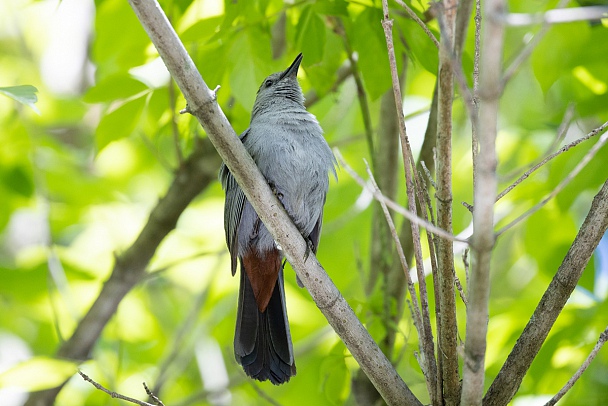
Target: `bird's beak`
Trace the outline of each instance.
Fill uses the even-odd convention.
[[[297,73],[301,62],[303,58],[303,56],[301,52],[295,59],[291,65],[283,72],[280,78],[281,79],[282,79],[288,76],[295,78],[297,77]]]

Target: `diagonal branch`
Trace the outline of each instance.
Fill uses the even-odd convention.
[[[315,257],[306,255],[307,245],[238,138],[216,101],[215,95],[203,80],[156,0],[130,0],[130,4],[188,102],[188,111],[197,118],[255,210],[284,252],[287,258],[319,308],[388,404],[406,404],[419,405],[420,403],[400,377],[361,323]]]
[[[585,141],[586,141],[595,136],[602,133],[608,126],[608,122],[605,123],[591,131],[587,135],[576,140],[564,146],[557,151],[547,156],[542,160],[533,166],[524,173],[514,182],[496,196],[496,201],[498,201],[518,185],[526,179],[534,172],[551,160],[572,148]]]
[[[525,328],[484,398],[483,406],[500,406],[507,405],[517,391],[526,373],[578,282],[588,262],[602,237],[608,228],[608,179],[595,197],[588,214],[576,237],[552,281],[543,296]]]
[[[538,203],[530,209],[519,216],[514,220],[499,230],[496,234],[498,237],[506,231],[529,216],[542,208],[548,202],[565,188],[584,168],[592,159],[595,155],[608,141],[608,133],[604,133],[597,142],[569,174],[546,196]]]
[[[556,404],[572,387],[576,382],[582,375],[592,362],[608,339],[608,326],[601,334],[596,344],[586,359],[581,366],[576,372],[568,381],[564,386],[550,401],[545,404],[545,406],[552,406]]]

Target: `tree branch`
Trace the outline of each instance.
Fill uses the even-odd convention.
[[[580,172],[592,159],[595,155],[608,141],[608,133],[604,133],[597,142],[587,153],[583,158],[567,176],[546,196],[537,204],[519,216],[514,220],[499,230],[495,235],[499,236],[512,227],[540,209],[548,202],[565,188]],[[599,128],[605,128],[604,124]]]
[[[545,406],[552,406],[556,404],[572,387],[576,382],[582,375],[591,363],[608,339],[608,326],[601,334],[596,344],[586,359],[581,366],[576,372],[568,381],[564,386],[550,401],[545,404]]]
[[[518,185],[526,179],[534,172],[551,160],[572,148],[585,141],[586,141],[595,136],[602,133],[608,126],[608,122],[605,123],[591,131],[587,135],[576,140],[564,146],[557,151],[549,155],[526,171],[520,177],[504,190],[498,194],[495,201],[498,201]]]
[[[422,29],[425,33],[432,41],[435,46],[439,49],[439,42],[434,35],[429,29],[426,25],[417,15],[406,3],[401,0],[395,0],[397,4],[404,8],[407,13]]]
[[[566,23],[578,21],[589,21],[600,20],[607,17],[608,11],[608,6],[587,6],[589,7],[567,8],[560,8],[551,10],[538,14],[534,14],[512,13],[504,15],[502,19],[507,25],[514,26],[523,26],[541,23],[555,24],[556,23]]]
[[[493,17],[503,15],[505,4],[504,0],[487,0],[485,6],[486,24],[484,28],[480,64],[480,99],[478,119],[479,152],[476,168],[477,172],[474,193],[475,209],[473,213],[473,223],[474,231],[472,239],[473,260],[470,275],[470,285],[468,291],[467,319],[463,369],[463,383],[461,403],[465,405],[481,405],[484,387],[487,326],[489,314],[489,304],[491,256],[495,241],[494,230],[494,205],[497,188],[497,179],[496,174],[497,160],[495,144],[496,140],[500,92],[500,78],[504,32],[504,25]]]
[[[407,218],[411,222],[426,229],[427,231],[447,240],[460,242],[464,243],[468,243],[468,240],[456,236],[436,226],[432,223],[420,217],[391,200],[389,199],[373,187],[367,184],[346,162],[341,155],[338,150],[334,149],[334,153],[339,163],[361,187],[372,193],[375,199],[382,203],[387,205],[391,209]]]
[[[393,20],[389,18],[388,0],[382,0],[383,17],[382,24],[386,40],[391,77],[396,109],[398,114],[399,130],[403,163],[405,171],[406,189],[409,211],[415,214],[417,213],[416,200],[416,187],[417,179],[416,166],[408,139],[405,122],[403,115],[403,105],[399,77],[397,70],[395,53],[392,35]],[[416,263],[416,267],[419,283],[423,319],[422,328],[418,331],[420,338],[420,344],[423,356],[423,370],[425,374],[427,386],[432,400],[435,400],[437,377],[437,365],[433,348],[426,344],[432,342],[432,331],[430,325],[430,317],[426,298],[427,296],[420,234],[417,222],[410,222],[410,226]]]
[[[608,228],[608,180],[606,180],[601,189],[595,197],[588,214],[576,237],[552,281],[545,292],[533,314],[497,376],[484,397],[484,406],[500,406],[507,405],[517,391],[526,373],[578,282],[583,271],[602,237]]]
[[[452,170],[451,166],[452,144],[452,111],[454,88],[454,60],[453,55],[454,33],[457,7],[455,1],[447,1],[442,3],[435,3],[438,11],[437,17],[443,32],[439,49],[438,88],[437,148],[436,177],[437,188],[436,192],[437,222],[438,227],[451,233],[452,227]],[[439,292],[440,318],[440,325],[438,339],[439,354],[441,358],[444,403],[449,406],[458,404],[460,391],[460,380],[458,372],[457,331],[453,253],[453,241],[440,237],[437,241],[437,256]]]
[[[188,111],[198,119],[213,144],[267,228],[281,247],[288,260],[322,312],[388,404],[408,404],[419,405],[420,403],[396,372],[388,359],[384,356],[313,254],[306,257],[307,245],[295,226],[271,190],[251,157],[247,152],[215,100],[215,95],[206,85],[157,2],[146,0],[130,0],[130,4],[188,102]]]
[[[164,406],[163,402],[154,395],[148,388],[145,383],[143,384],[147,394],[156,402],[153,404],[126,396],[116,392],[111,391],[106,388],[91,378],[81,371],[77,371],[80,375],[85,381],[90,383],[97,389],[109,395],[110,397],[122,400],[141,406]]]

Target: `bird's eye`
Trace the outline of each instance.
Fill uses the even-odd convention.
[[[264,86],[267,88],[271,86],[273,84],[272,80],[269,79],[264,82]]]

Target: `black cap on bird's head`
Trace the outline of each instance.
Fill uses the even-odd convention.
[[[301,52],[286,70],[272,74],[265,79],[258,90],[255,102],[253,107],[252,118],[271,109],[280,109],[296,103],[302,108],[304,108],[304,98],[297,79],[297,75],[303,56]]]

